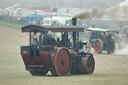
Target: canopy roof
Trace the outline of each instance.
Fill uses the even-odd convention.
[[[87,28],[88,31],[92,31],[101,32],[119,32],[116,30],[107,29],[97,28]]]
[[[100,31],[105,32],[109,30],[98,28],[87,28],[88,31]]]
[[[47,26],[33,25],[29,25],[22,27],[22,32],[35,32],[33,31],[42,32],[49,32],[47,31],[56,32],[84,32],[84,28],[76,26]]]

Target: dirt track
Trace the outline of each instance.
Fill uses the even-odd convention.
[[[111,54],[111,55],[105,53],[103,54],[97,55],[99,54],[94,54],[96,65],[94,74],[90,75],[75,75],[64,77],[48,77],[50,76],[42,77],[35,77],[30,75],[25,69],[24,64],[20,55],[20,46],[23,45],[27,45],[28,43],[28,37],[24,34],[17,30],[11,30],[4,26],[0,26],[0,85],[40,85],[80,85],[128,85],[128,56],[119,56]],[[50,73],[47,75],[51,75]]]

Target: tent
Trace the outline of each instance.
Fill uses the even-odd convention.
[[[31,14],[27,16],[26,17],[26,24],[41,24],[42,22],[42,16],[40,15],[35,14]]]

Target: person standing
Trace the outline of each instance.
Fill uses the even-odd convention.
[[[40,34],[37,34],[37,32],[34,32],[31,37],[31,45],[33,53],[33,56],[39,56],[38,45],[39,47],[38,37],[39,39]]]

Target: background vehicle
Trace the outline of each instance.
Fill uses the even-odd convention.
[[[113,53],[115,50],[115,42],[113,37],[113,33],[117,32],[115,31],[109,30],[97,28],[87,28],[88,31],[90,31],[90,42],[92,46],[93,47],[95,52],[98,53],[102,53],[102,51],[107,51],[107,53]]]
[[[79,33],[84,31],[84,28],[73,26],[68,27],[62,26],[41,26],[33,25],[30,25],[22,27],[22,32],[29,32],[30,40],[31,42],[31,37],[32,32],[36,32],[34,31],[41,32],[48,32],[48,31],[52,32],[56,34],[57,33],[61,33],[61,36],[56,36],[61,39],[56,40],[56,38],[52,37],[54,38],[56,43],[51,45],[43,45],[42,40],[42,34],[39,40],[39,46],[38,48],[39,56],[33,56],[33,54],[30,41],[30,45],[26,46],[21,46],[21,53],[26,69],[33,75],[46,75],[48,71],[52,71],[50,72],[55,76],[61,76],[69,74],[67,73],[74,74],[89,74],[93,73],[95,66],[95,62],[93,56],[93,54],[85,52],[84,53],[83,46],[87,43],[80,41],[79,37]]]

